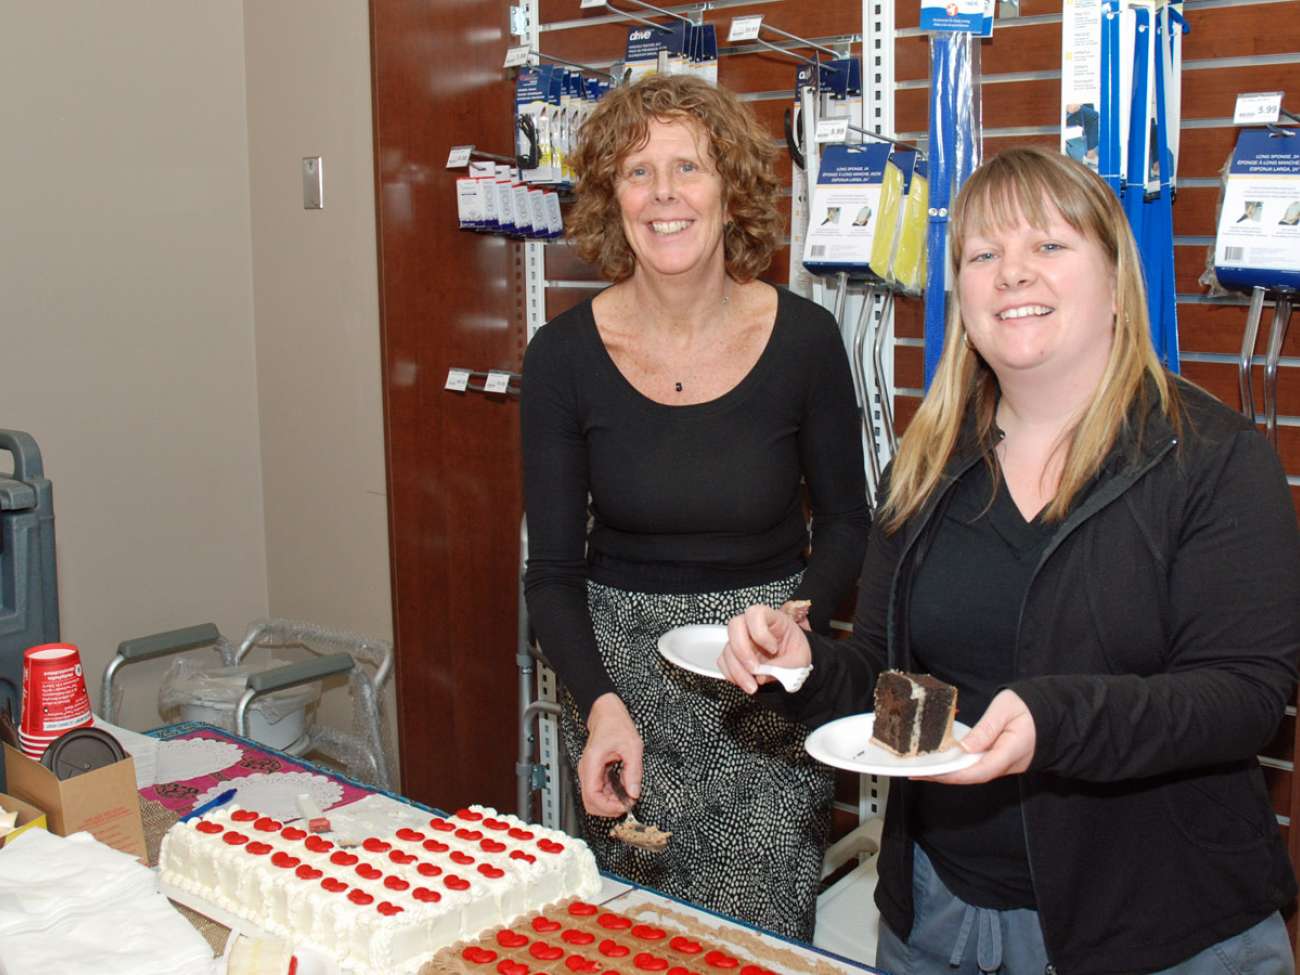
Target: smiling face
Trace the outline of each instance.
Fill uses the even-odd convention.
[[[1105,369],[1113,343],[1116,300],[1114,267],[1099,243],[1072,228],[1053,205],[1043,205],[1043,226],[1035,227],[1020,213],[1000,227],[979,227],[961,242],[957,288],[962,320],[972,344],[1003,384],[1025,380],[1067,383],[1071,388],[1095,388]]]
[[[683,120],[664,121],[653,119],[648,124],[647,142],[630,153],[619,166],[616,189],[624,233],[637,261],[635,273],[664,278],[716,267],[720,273],[725,267],[723,239],[725,219],[721,180],[710,154],[706,134],[696,123]]]

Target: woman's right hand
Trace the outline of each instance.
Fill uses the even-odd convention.
[[[606,693],[595,701],[587,718],[588,739],[578,764],[578,774],[583,805],[589,814],[604,817],[619,817],[628,812],[629,806],[617,797],[609,783],[607,767],[617,762],[622,762],[622,785],[628,797],[634,801],[639,798],[643,767],[643,742],[622,700],[615,693]]]
[[[762,663],[791,668],[806,667],[811,661],[811,651],[805,632],[789,614],[765,605],[751,605],[744,613],[732,618],[727,625],[728,640],[718,661],[719,667],[726,678],[748,694],[755,694],[760,684],[772,681],[773,677],[754,673],[756,667]]]

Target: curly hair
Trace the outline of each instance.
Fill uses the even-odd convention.
[[[724,234],[725,267],[729,276],[743,284],[767,269],[785,228],[776,203],[781,186],[772,169],[776,151],[771,138],[748,109],[732,92],[691,76],[652,75],[631,85],[615,89],[605,96],[582,126],[572,164],[577,176],[576,201],[569,214],[568,234],[583,260],[595,265],[606,279],[616,283],[631,277],[637,260],[624,235],[616,193],[619,168],[627,156],[647,145],[650,120],[694,122],[708,139],[710,157],[722,181],[722,207],[729,217]]]

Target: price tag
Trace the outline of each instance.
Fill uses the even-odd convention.
[[[488,374],[485,382],[484,391],[488,393],[505,393],[508,391],[510,379],[510,373],[501,371],[491,370]]]
[[[445,389],[455,391],[466,392],[471,373],[469,369],[451,368],[448,373]]]
[[[526,45],[509,48],[504,59],[503,67],[508,68],[521,66],[529,63],[532,52],[531,46]]]
[[[847,141],[848,134],[849,118],[824,118],[817,121],[815,137],[817,143],[842,143]]]
[[[1275,123],[1279,120],[1283,96],[1283,92],[1262,92],[1258,93],[1245,93],[1237,95],[1233,119],[1233,125],[1258,125]]]
[[[452,146],[445,168],[459,168],[466,167],[469,163],[474,146],[472,145]]]
[[[749,15],[732,18],[727,39],[729,43],[733,42],[754,40],[758,38],[764,15]]]
[[[581,0],[580,9],[601,8],[606,6],[606,0]]]

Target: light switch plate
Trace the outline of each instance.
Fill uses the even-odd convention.
[[[313,157],[304,157],[302,161],[303,195],[303,208],[308,209],[323,209],[323,173],[322,160],[320,156]]]

